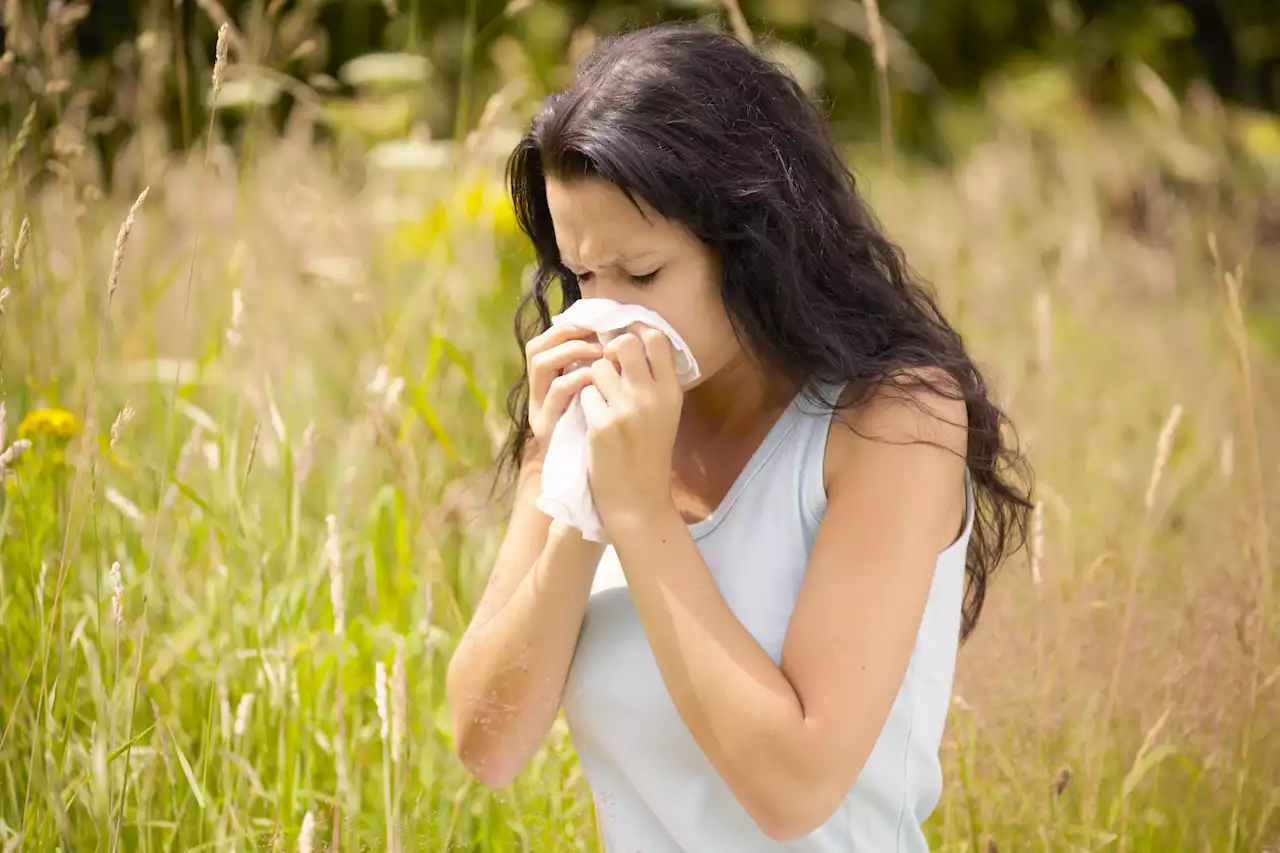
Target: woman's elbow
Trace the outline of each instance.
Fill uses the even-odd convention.
[[[468,773],[486,787],[496,790],[509,786],[521,768],[521,764],[512,758],[504,756],[495,750],[491,733],[484,731],[482,724],[460,720],[455,715],[453,752]]]
[[[775,842],[785,843],[805,837],[829,821],[839,808],[844,792],[813,785],[798,784],[781,788],[776,788],[756,798],[748,812],[762,833]]]

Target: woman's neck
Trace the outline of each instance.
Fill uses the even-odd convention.
[[[761,418],[770,415],[790,402],[800,388],[795,382],[776,375],[767,375],[745,357],[740,357],[685,394],[682,413],[682,424],[696,435],[726,436],[755,432]]]

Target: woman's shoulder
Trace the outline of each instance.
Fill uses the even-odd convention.
[[[964,455],[968,437],[967,407],[962,391],[955,378],[940,367],[907,368],[873,382],[827,383],[826,388],[835,389],[827,396],[837,404],[832,420],[847,429],[832,432],[852,434],[850,438],[840,438],[841,442],[858,441],[899,445],[924,443],[937,446]]]
[[[848,383],[829,399],[835,400],[822,466],[823,491],[829,494],[844,481],[857,481],[859,491],[897,491],[889,480],[898,480],[910,470],[926,480],[917,487],[936,481],[939,491],[950,491],[954,483],[963,483],[968,441],[967,407],[956,381],[941,369],[915,369],[898,373],[871,386]]]

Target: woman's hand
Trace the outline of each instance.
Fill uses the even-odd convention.
[[[591,365],[592,384],[582,389],[581,398],[588,428],[588,470],[593,498],[602,522],[608,528],[612,519],[652,512],[670,504],[672,456],[684,394],[679,382],[674,348],[664,333],[646,326],[632,326],[632,330],[612,340],[605,348],[605,357]]]
[[[538,445],[538,452],[545,453],[555,426],[576,394],[591,384],[593,377],[590,365],[602,357],[604,350],[595,340],[595,333],[585,329],[554,326],[529,341],[525,348],[529,381],[529,418],[531,429]],[[584,365],[574,368],[575,362],[580,362]]]

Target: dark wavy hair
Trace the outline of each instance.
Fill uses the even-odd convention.
[[[852,392],[835,406],[860,406],[879,388],[917,386],[966,402],[968,425],[967,459],[978,503],[966,566],[967,581],[961,636],[966,640],[978,621],[990,577],[1006,556],[1025,544],[1031,473],[1023,457],[1005,442],[1006,417],[992,400],[989,386],[925,287],[914,278],[899,248],[887,239],[860,198],[853,175],[840,159],[823,116],[791,76],[731,36],[698,24],[662,24],[606,38],[582,60],[570,88],[547,98],[507,164],[507,176],[519,225],[532,242],[538,261],[531,288],[516,311],[516,336],[521,346],[550,325],[552,287],[558,287],[565,307],[582,296],[575,275],[561,262],[545,193],[545,177],[604,179],[691,231],[717,254],[723,269],[722,300],[746,351],[803,386],[810,379],[848,382]],[[511,390],[506,404],[514,427],[499,458],[499,472],[519,469],[530,434],[527,371]]]

